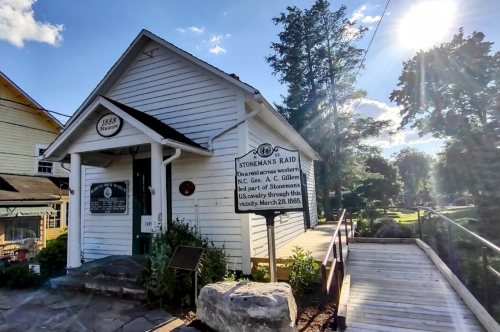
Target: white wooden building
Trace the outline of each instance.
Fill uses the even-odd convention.
[[[276,222],[276,242],[279,247],[317,224],[317,214],[313,162],[319,159],[317,154],[256,89],[240,81],[236,74],[229,75],[147,31],[143,30],[66,124],[65,129],[46,151],[44,157],[49,161],[71,163],[70,184],[70,214],[68,268],[79,267],[82,254],[84,262],[112,255],[133,255],[142,253],[149,234],[141,233],[141,220],[147,220],[146,214],[166,226],[169,219],[178,219],[198,226],[202,234],[207,236],[220,246],[224,245],[230,257],[230,266],[249,274],[251,267],[250,257],[265,254],[267,247],[265,219],[252,215],[234,213],[234,193],[235,159],[264,142],[300,151],[303,172],[308,195],[308,211],[280,216]],[[126,183],[126,210],[119,213],[97,213],[91,210],[91,184],[112,182]],[[111,137],[103,137],[97,133],[97,122],[108,113],[123,120],[123,125],[117,134]],[[183,181],[191,181],[195,186],[194,194],[185,197],[178,188]]]

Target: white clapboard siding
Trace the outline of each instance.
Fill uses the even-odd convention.
[[[237,88],[229,85],[214,75],[205,71],[189,61],[172,52],[155,42],[150,42],[142,52],[146,53],[154,49],[152,58],[143,53],[121,79],[107,95],[113,99],[151,115],[172,127],[203,146],[207,146],[208,138],[229,125],[235,122],[237,118]]]
[[[263,143],[269,143],[289,149],[297,149],[287,139],[275,131],[258,117],[254,117],[249,122],[248,127],[249,149],[254,149]],[[277,249],[305,231],[303,212],[292,212],[281,218],[276,218],[275,225],[275,230],[276,246]],[[267,255],[267,231],[265,219],[262,217],[251,214],[252,244],[252,256]],[[301,154],[301,165],[303,172],[307,175],[309,205],[311,225],[313,228],[317,223],[317,217],[316,198],[314,182],[314,169],[312,160]]]
[[[182,220],[193,226],[198,226],[201,233],[213,241],[216,246],[224,247],[229,257],[230,269],[242,270],[242,243],[241,220],[240,216],[234,213],[234,160],[238,153],[238,143],[235,129],[234,129],[214,141],[214,157],[203,157],[185,153],[172,163],[172,215],[174,219]],[[188,197],[182,195],[179,191],[179,184],[187,180],[192,181],[196,187],[195,193]],[[227,137],[233,138],[227,141]]]
[[[109,255],[132,255],[132,220],[133,216],[132,205],[133,186],[132,179],[132,162],[130,157],[124,157],[115,161],[109,166],[105,168],[85,166],[82,171],[82,179],[84,187],[82,214],[82,250],[85,261],[97,259],[105,257]],[[128,191],[127,212],[123,214],[92,214],[90,211],[90,188],[92,183],[108,182],[109,181],[128,181]]]

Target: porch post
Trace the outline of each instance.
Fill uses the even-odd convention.
[[[81,266],[81,213],[81,156],[77,153],[71,153],[71,170],[69,178],[70,193],[69,198],[69,208],[68,237],[67,268],[75,268]]]
[[[161,212],[162,214],[161,206],[163,197],[162,199],[161,176],[161,165],[163,161],[163,148],[160,143],[154,142],[156,143],[151,143],[151,185],[152,189],[151,194],[151,210],[152,220],[154,227],[161,223],[162,219]]]

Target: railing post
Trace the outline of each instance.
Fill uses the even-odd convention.
[[[350,224],[351,228],[352,236],[354,236],[353,227],[353,220],[352,207],[350,207],[349,210],[350,220]]]
[[[347,247],[348,245],[348,222],[347,215],[346,217],[344,213],[345,229],[346,245]],[[344,211],[346,211],[345,209]]]
[[[488,310],[490,310],[489,295],[488,296],[489,286],[488,265],[487,248],[485,247],[481,247],[481,251],[483,268],[483,279],[485,307]]]
[[[419,237],[421,241],[422,239],[422,227],[421,222],[420,209],[417,209],[418,221],[418,225]]]
[[[339,271],[341,275],[339,279],[338,277],[338,282],[342,282],[344,274],[344,264],[342,250],[342,241],[341,232],[340,228],[338,234],[339,244],[339,248],[340,262]]]
[[[449,254],[448,257],[450,266],[451,268],[452,262],[452,245],[453,243],[451,225],[450,223],[447,223],[448,244],[448,250]]]
[[[326,293],[328,292],[327,287],[327,272],[326,267],[323,263],[321,267],[322,281],[322,289],[324,293]]]

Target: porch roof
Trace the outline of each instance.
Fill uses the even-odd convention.
[[[129,106],[125,105],[105,96],[100,96],[107,100],[143,124],[151,129],[155,132],[160,135],[165,139],[170,139],[182,143],[190,145],[201,149],[205,149],[201,145],[195,142],[170,126],[166,124],[154,117],[146,113],[133,108]]]
[[[56,201],[61,199],[61,196],[67,196],[69,191],[61,189],[52,181],[48,177],[34,176],[27,176],[7,174],[0,174],[0,203],[4,201]],[[67,178],[63,181],[68,182]]]
[[[185,151],[207,156],[211,156],[211,152],[167,124],[146,113],[133,108],[116,101],[108,97],[98,95],[92,103],[87,107],[83,113],[78,114],[77,118],[66,128],[46,150],[42,159],[49,161],[64,162],[69,162],[69,154],[68,147],[72,144],[74,135],[78,135],[80,126],[86,121],[97,108],[102,107],[115,114],[148,136],[150,140],[172,148],[180,148]],[[109,150],[109,146],[97,144],[92,150],[82,151],[88,153]],[[132,145],[140,145],[145,143],[136,142]]]

